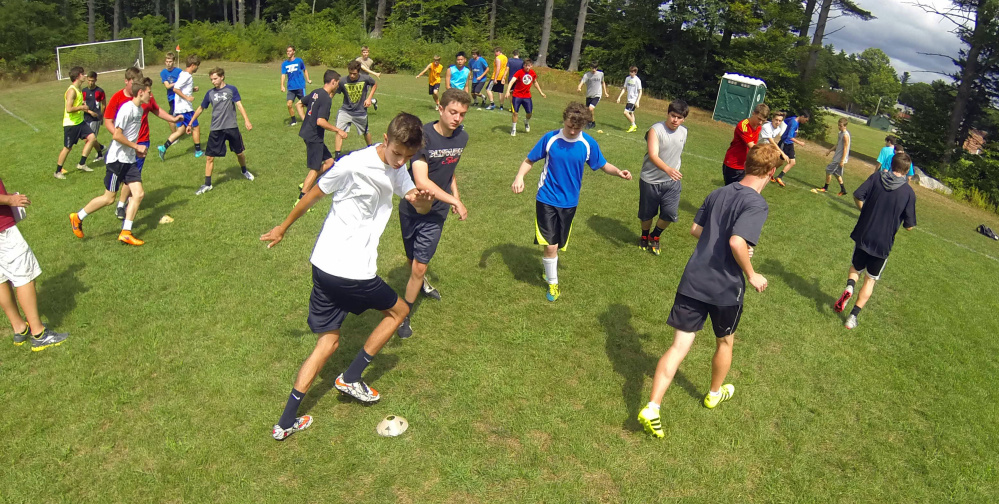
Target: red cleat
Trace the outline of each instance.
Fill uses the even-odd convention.
[[[848,290],[844,290],[840,297],[837,301],[834,306],[834,310],[838,313],[843,311],[847,302],[852,296],[852,291]]]

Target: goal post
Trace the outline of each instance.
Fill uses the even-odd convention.
[[[144,70],[144,47],[143,38],[126,39],[62,46],[56,48],[57,69],[56,74],[58,80],[69,79],[69,70],[74,67],[81,66],[88,72],[95,71],[99,74],[124,70],[133,65]]]

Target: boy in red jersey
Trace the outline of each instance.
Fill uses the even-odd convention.
[[[546,98],[545,93],[541,89],[537,79],[537,75],[533,70],[533,63],[531,59],[525,59],[523,63],[524,66],[511,77],[507,85],[504,97],[509,99],[512,94],[511,107],[513,112],[512,119],[512,123],[511,136],[515,136],[519,109],[523,106],[525,110],[525,132],[530,132],[530,127],[529,122],[531,118],[533,109],[533,104],[531,94],[531,87],[532,83],[536,86],[542,97]]]
[[[143,81],[142,71],[135,67],[130,67],[125,72],[124,88],[114,94],[104,111],[104,126],[113,137],[114,133],[114,121],[118,112],[122,105],[132,100],[131,87],[134,81]],[[173,124],[183,119],[183,115],[172,116],[159,107],[154,97],[150,96],[148,103],[140,104],[143,112],[137,143],[148,147],[150,143],[149,128],[147,116],[150,112],[167,122]],[[120,196],[116,211],[116,215],[119,220],[125,220],[126,204],[131,193],[128,184],[121,187]],[[140,175],[144,165],[145,158],[138,158],[137,164]]]
[[[724,186],[738,182],[742,179],[745,173],[745,162],[748,151],[757,144],[760,131],[763,123],[767,121],[770,111],[769,106],[761,102],[755,108],[751,116],[739,122],[735,127],[733,139],[726,153],[723,163],[723,174]]]

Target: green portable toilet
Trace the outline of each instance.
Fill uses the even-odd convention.
[[[872,116],[868,119],[867,125],[873,128],[884,131],[890,131],[892,127],[892,123],[890,117],[884,115],[880,115]]]
[[[722,76],[712,119],[725,122],[733,125],[750,116],[754,107],[764,101],[767,88],[765,82],[759,79],[738,74],[727,73]]]

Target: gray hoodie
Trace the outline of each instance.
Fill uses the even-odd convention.
[[[882,170],[880,173],[880,179],[883,186],[887,191],[892,191],[907,184],[908,180],[908,177],[904,175],[898,175],[889,170]]]

